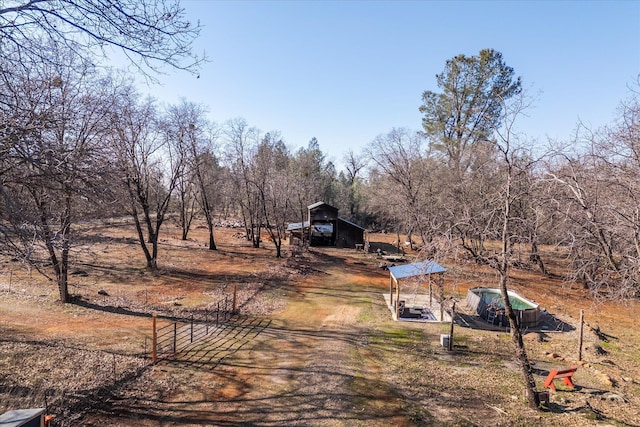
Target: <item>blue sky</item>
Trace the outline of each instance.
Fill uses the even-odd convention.
[[[519,123],[520,131],[543,144],[548,138],[568,142],[579,119],[595,128],[610,123],[620,102],[630,94],[629,88],[640,74],[640,1],[406,1],[181,1],[189,19],[201,21],[202,33],[195,46],[197,52],[205,51],[211,61],[202,67],[200,79],[180,71],[160,77],[161,85],[140,88],[164,103],[176,103],[182,98],[208,106],[211,119],[219,123],[239,116],[263,131],[279,130],[287,143],[294,151],[316,136],[322,150],[340,166],[342,156],[349,149],[359,152],[378,135],[396,127],[421,128],[421,96],[424,90],[439,91],[434,76],[443,71],[445,61],[459,54],[474,55],[485,47],[501,51],[506,64],[512,67],[537,101]]]

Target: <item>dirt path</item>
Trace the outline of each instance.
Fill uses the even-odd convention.
[[[323,255],[314,265],[315,273],[296,284],[296,297],[289,302],[286,309],[268,319],[245,319],[212,338],[193,346],[178,362],[160,364],[127,389],[123,390],[96,415],[85,421],[87,425],[171,426],[176,425],[323,425],[409,425],[402,409],[403,403],[379,376],[380,367],[371,359],[362,355],[369,352],[359,316],[370,307],[373,298],[379,300],[380,286],[384,285],[384,276],[363,266],[354,266],[345,275],[344,260],[332,255]],[[148,388],[152,383],[165,385],[165,390],[158,390],[149,397]]]

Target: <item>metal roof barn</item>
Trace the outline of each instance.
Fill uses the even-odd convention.
[[[364,244],[364,237],[365,229],[358,225],[343,218],[338,217],[338,208],[329,205],[324,202],[317,202],[308,206],[308,220],[303,222],[292,223],[288,225],[287,230],[290,244],[305,244],[307,242],[313,246],[333,246],[345,248],[353,248]]]

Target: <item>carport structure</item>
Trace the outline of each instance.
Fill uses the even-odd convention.
[[[444,321],[444,310],[441,304],[444,298],[444,273],[448,270],[431,259],[426,261],[389,267],[390,277],[390,290],[388,303],[397,320],[401,320],[405,311],[410,312],[418,312],[425,313],[427,302],[423,295],[419,294],[421,298],[417,298],[423,283],[428,280],[429,285],[428,304],[429,308],[433,308],[433,294],[432,283],[435,281],[439,289],[439,295],[440,321]],[[410,293],[402,292],[401,287],[408,288],[409,285],[413,285],[414,291]],[[410,295],[414,303],[414,307],[407,307],[406,303]],[[420,318],[424,319],[427,317],[423,314]],[[418,302],[416,307],[415,303],[416,298]],[[437,276],[432,280],[432,275]]]

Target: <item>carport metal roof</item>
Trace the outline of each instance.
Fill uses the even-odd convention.
[[[389,268],[390,274],[397,280],[409,277],[433,274],[443,273],[447,271],[446,269],[434,261],[425,261],[421,262],[390,267]]]
[[[288,224],[287,229],[286,231],[301,230],[299,229],[308,228],[309,226],[309,222],[307,221],[302,222],[304,223],[297,222],[299,223],[294,223]]]

